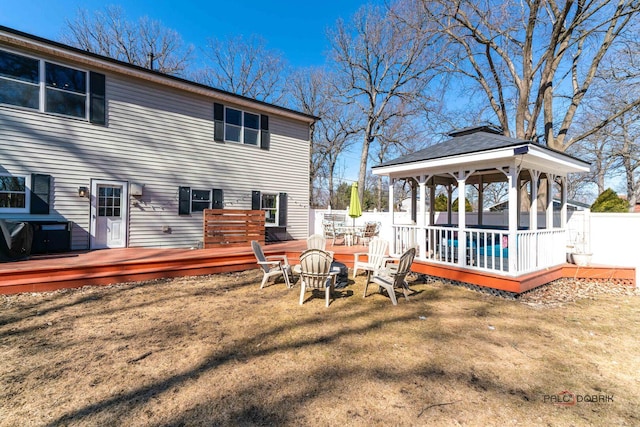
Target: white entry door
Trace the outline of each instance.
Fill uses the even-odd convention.
[[[126,247],[128,223],[127,222],[128,215],[127,211],[128,203],[128,187],[127,182],[103,181],[93,180],[91,191],[91,249],[116,248]]]

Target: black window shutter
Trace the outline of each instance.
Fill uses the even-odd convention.
[[[260,210],[261,208],[261,195],[260,191],[252,191],[252,210]]]
[[[223,190],[221,189],[212,189],[212,208],[215,209],[223,209],[224,207],[223,196]]]
[[[190,187],[179,187],[179,215],[190,215],[191,195]]]
[[[279,193],[279,197],[278,218],[278,225],[281,226],[286,226],[287,220],[287,193]]]
[[[270,140],[269,121],[269,117],[266,115],[261,115],[261,125],[260,123],[261,131],[261,143],[260,148],[265,150],[269,150],[270,146]]]
[[[224,142],[224,105],[219,103],[214,103],[214,140],[218,142]]]
[[[95,124],[104,125],[106,124],[106,102],[105,75],[98,73],[90,72],[90,122]]]
[[[50,185],[51,175],[33,174],[31,176],[31,188],[30,211],[31,214],[49,214],[50,200]]]

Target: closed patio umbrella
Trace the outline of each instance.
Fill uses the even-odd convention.
[[[358,183],[354,182],[352,185],[350,201],[349,210],[349,216],[353,218],[353,224],[355,227],[355,219],[361,216],[362,212],[361,205],[358,193]]]

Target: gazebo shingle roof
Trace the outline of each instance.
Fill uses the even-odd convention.
[[[423,149],[391,160],[374,167],[380,167],[442,158],[468,154],[526,144],[538,145],[530,141],[512,138],[499,134],[495,128],[486,126],[461,129],[450,134],[452,138],[441,143],[436,144]]]

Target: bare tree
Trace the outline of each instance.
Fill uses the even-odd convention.
[[[395,157],[407,154],[424,148],[431,143],[431,138],[425,137],[426,133],[420,120],[409,120],[408,115],[401,113],[405,106],[400,100],[399,105],[394,105],[393,109],[400,113],[389,119],[381,129],[375,143],[372,147],[373,152],[371,157],[374,162],[378,164]],[[383,203],[387,191],[384,187],[385,181],[380,175],[376,179],[376,184],[375,193],[376,197],[375,206],[378,210],[384,209]],[[402,186],[405,189],[411,187]]]
[[[640,97],[640,82],[637,78],[640,74],[640,65],[638,58],[640,42],[636,39],[628,41],[612,56],[603,62],[602,69],[595,81],[588,95],[586,112],[581,115],[581,119],[576,129],[579,134],[600,125],[602,117],[615,117],[582,140],[572,146],[569,152],[589,161],[592,165],[591,173],[586,176],[582,183],[576,181],[575,186],[593,187],[594,182],[597,187],[597,194],[603,193],[607,188],[616,186],[616,181],[624,183],[628,201],[634,207],[640,187],[638,172],[640,168],[640,130],[639,125],[640,105],[630,108]]]
[[[447,34],[457,49],[450,57],[451,70],[469,78],[477,84],[507,135],[514,134],[518,138],[533,139],[541,133],[549,147],[562,151],[600,129],[622,114],[640,104],[640,99],[620,110],[603,117],[589,129],[577,134],[570,132],[587,93],[598,74],[602,60],[609,52],[613,52],[627,36],[637,30],[640,4],[637,0],[567,0],[558,2],[554,0],[440,0],[439,13],[434,11],[433,4],[424,0],[424,13],[430,13],[433,19],[440,22],[443,33]]]
[[[339,157],[354,143],[353,136],[355,132],[355,118],[351,108],[342,104],[333,88],[333,75],[324,69],[317,68],[313,69],[302,69],[295,72],[288,79],[287,90],[291,103],[291,107],[301,111],[321,118],[321,120],[311,127],[310,179],[309,183],[311,196],[310,205],[315,206],[320,206],[330,202],[335,207],[334,180]],[[328,200],[321,200],[322,185],[326,181],[328,192]]]
[[[398,1],[386,10],[368,5],[360,9],[348,24],[341,20],[337,21],[336,28],[329,35],[332,46],[331,58],[339,76],[339,88],[346,102],[355,106],[362,117],[360,130],[363,141],[358,180],[360,196],[363,196],[370,147],[373,141],[381,135],[381,131],[389,121],[398,115],[410,113],[409,108],[399,111],[394,108],[394,100],[402,100],[407,106],[421,94],[432,76],[437,50],[432,47],[433,42],[430,21],[423,19],[425,15],[417,11],[415,0]]]
[[[62,38],[63,42],[90,52],[102,55],[143,67],[152,68],[163,73],[175,75],[184,75],[189,67],[193,50],[192,46],[184,44],[180,35],[175,31],[165,27],[158,21],[143,17],[135,22],[127,20],[123,10],[116,6],[108,6],[102,11],[97,11],[91,16],[87,10],[79,8],[75,20],[66,20],[66,27],[63,31]]]
[[[204,53],[210,62],[196,77],[200,82],[234,93],[272,103],[277,103],[282,100],[287,68],[286,61],[280,52],[268,49],[265,40],[255,34],[246,39],[241,36],[224,39],[211,38]]]

